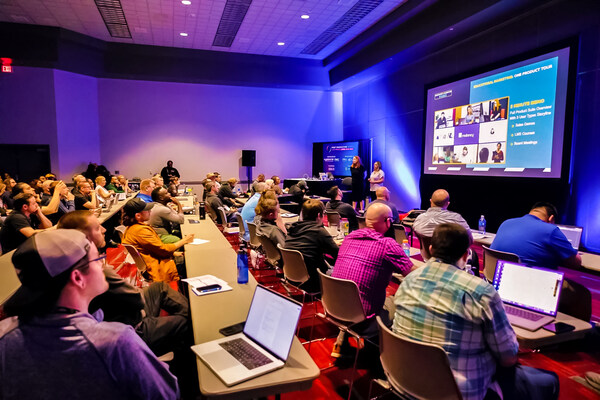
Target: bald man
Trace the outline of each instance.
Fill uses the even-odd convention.
[[[394,203],[390,202],[390,192],[385,186],[381,186],[375,190],[376,200],[372,201],[367,207],[367,209],[373,204],[377,204],[379,203],[387,205],[391,209],[393,217],[393,223],[399,223],[400,221],[399,214],[396,207]]]
[[[366,227],[352,232],[343,240],[331,277],[353,280],[358,286],[365,315],[381,314],[386,296],[386,289],[393,273],[400,273],[406,276],[413,268],[412,262],[405,254],[399,244],[392,238],[384,237],[384,233],[389,229],[392,223],[392,211],[386,204],[376,203],[370,206],[365,215]],[[337,358],[343,356],[350,350],[344,335],[340,333],[333,349],[332,356]]]
[[[419,236],[432,237],[434,229],[439,225],[443,223],[455,223],[464,227],[471,238],[472,236],[469,226],[462,216],[455,212],[450,211],[447,209],[450,203],[449,193],[443,189],[437,189],[432,195],[430,201],[430,207],[427,211],[416,218],[413,225],[413,229]]]

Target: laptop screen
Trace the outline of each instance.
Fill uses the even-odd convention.
[[[258,285],[255,291],[244,329],[244,334],[249,337],[264,348],[282,360],[286,360],[288,356],[302,309],[302,305],[293,300]]]
[[[579,248],[583,228],[582,227],[563,225],[556,225],[566,237],[569,242],[570,242],[574,249],[578,250]]]
[[[549,315],[556,316],[557,307],[563,280],[563,273],[557,271],[534,267],[529,267],[522,264],[515,263],[502,260],[498,260],[493,283],[502,300],[506,303],[522,307],[534,311]]]

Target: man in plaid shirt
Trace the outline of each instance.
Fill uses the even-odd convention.
[[[556,399],[558,395],[558,379],[554,373],[517,365],[518,344],[515,333],[508,320],[499,295],[490,283],[464,271],[471,240],[465,228],[455,223],[446,223],[438,226],[433,233],[431,248],[432,257],[424,267],[410,274],[400,285],[394,299],[396,310],[393,326],[394,332],[405,337],[442,346],[447,353],[458,386],[465,400],[481,400],[490,391],[498,391],[498,383],[505,399]]]
[[[366,316],[378,314],[383,310],[386,294],[386,288],[394,272],[406,275],[410,272],[413,266],[409,258],[395,240],[384,236],[385,232],[390,228],[393,218],[391,209],[383,203],[374,203],[368,209],[365,216],[366,227],[352,232],[344,240],[339,250],[338,256],[331,277],[352,280],[357,284],[361,298],[361,302]],[[332,357],[341,357],[349,348],[344,333],[340,332],[332,353]]]

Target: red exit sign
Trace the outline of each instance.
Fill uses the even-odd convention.
[[[8,58],[0,58],[0,61],[2,65],[1,70],[3,72],[7,73],[11,73],[13,72],[11,64],[12,64],[12,59]]]

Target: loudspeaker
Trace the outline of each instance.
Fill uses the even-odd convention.
[[[250,167],[254,167],[256,162],[256,151],[254,150],[242,150],[242,166]]]

